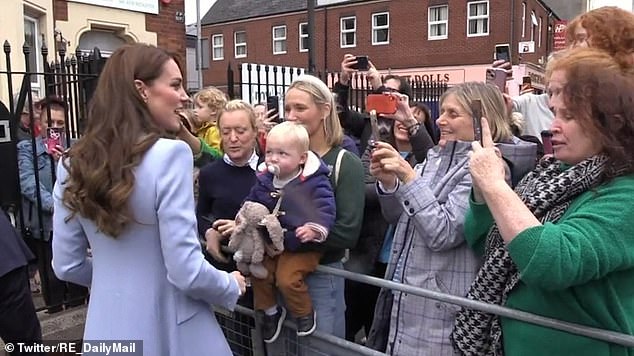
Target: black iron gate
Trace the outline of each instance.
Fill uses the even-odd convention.
[[[50,254],[50,243],[46,235],[51,233],[45,229],[47,216],[41,212],[43,188],[40,175],[50,175],[54,182],[55,172],[55,163],[50,156],[50,172],[41,171],[42,158],[37,155],[36,142],[43,139],[36,136],[38,121],[38,112],[36,104],[42,98],[45,102],[53,98],[64,104],[64,113],[65,149],[81,134],[82,124],[87,112],[87,105],[95,89],[98,76],[105,62],[97,48],[90,53],[78,52],[68,55],[64,46],[49,58],[48,48],[44,45],[40,48],[42,68],[30,68],[32,49],[27,45],[23,45],[21,53],[24,59],[24,71],[12,70],[12,46],[5,40],[3,47],[5,56],[6,70],[0,72],[0,83],[6,86],[7,97],[0,104],[0,173],[0,207],[15,220],[16,226],[21,232],[38,258],[38,269],[40,273],[45,301],[49,300],[50,286],[50,260],[45,260]],[[34,168],[20,172],[18,161],[19,147],[28,146],[32,154],[32,160],[28,166]],[[27,199],[23,193],[25,178],[34,183],[35,197]],[[23,212],[26,204],[31,204],[39,208],[33,215],[27,217]],[[49,127],[51,123],[51,106],[46,106],[41,108],[47,112]],[[30,229],[29,221],[38,221],[35,225],[40,227],[34,231]],[[41,83],[41,88],[36,88],[31,84],[35,81]],[[13,90],[19,82],[20,90]],[[39,98],[34,96],[34,90],[39,93]],[[50,309],[60,306],[46,305]],[[20,141],[28,141],[24,143],[19,145]]]

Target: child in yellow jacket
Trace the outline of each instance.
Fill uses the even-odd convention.
[[[220,134],[216,124],[219,114],[226,104],[228,100],[226,94],[214,87],[208,87],[201,90],[195,94],[193,99],[196,114],[199,125],[196,129],[195,134],[205,142],[206,144],[222,153],[220,146]]]

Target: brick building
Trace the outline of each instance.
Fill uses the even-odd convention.
[[[444,81],[452,84],[473,80],[484,80],[486,66],[491,63],[496,43],[507,43],[511,45],[517,80],[521,81],[522,75],[531,75],[537,88],[543,85],[543,70],[542,66],[551,48],[552,25],[558,18],[542,0],[387,0],[360,1],[356,0],[317,0],[315,11],[315,57],[317,71],[338,71],[344,54],[368,55],[377,68],[383,73],[392,73],[416,77],[428,81]],[[204,84],[221,86],[226,83],[226,69],[229,64],[254,63],[307,67],[308,53],[306,0],[271,1],[267,0],[217,0],[202,20],[202,39],[210,48],[210,64],[203,77]]]

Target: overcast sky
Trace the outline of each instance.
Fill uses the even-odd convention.
[[[196,22],[196,0],[185,0],[185,24],[192,24]],[[200,14],[201,20],[206,13],[216,0],[200,0]]]

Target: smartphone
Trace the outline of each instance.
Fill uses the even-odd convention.
[[[267,112],[272,109],[274,110],[269,113],[269,118],[275,118],[271,121],[278,123],[282,122],[281,121],[279,110],[279,97],[277,96],[268,96],[267,99]]]
[[[350,66],[352,67],[350,68],[361,71],[365,71],[369,70],[369,61],[368,56],[356,56],[356,59],[357,63]]]
[[[495,59],[498,60],[504,60],[504,61],[512,63],[511,58],[511,54],[510,45],[508,44],[497,44],[495,47]]]
[[[54,147],[61,146],[64,150],[66,147],[66,139],[65,132],[63,128],[47,128],[47,138],[46,143],[47,149],[50,155]]]
[[[505,92],[506,86],[506,80],[507,74],[505,70],[498,68],[486,68],[486,83],[495,85],[499,88],[501,92]]]
[[[366,99],[366,111],[369,112],[375,110],[377,114],[383,114],[390,115],[396,113],[397,109],[397,98],[389,93],[382,93],[380,94],[369,94]]]
[[[543,147],[544,155],[550,155],[554,153],[552,145],[552,132],[548,130],[545,130],[541,132],[541,136]]]
[[[482,128],[481,124],[482,112],[481,100],[472,100],[470,105],[472,113],[473,126],[474,134],[474,141],[478,141],[481,145],[483,144],[482,137]]]

